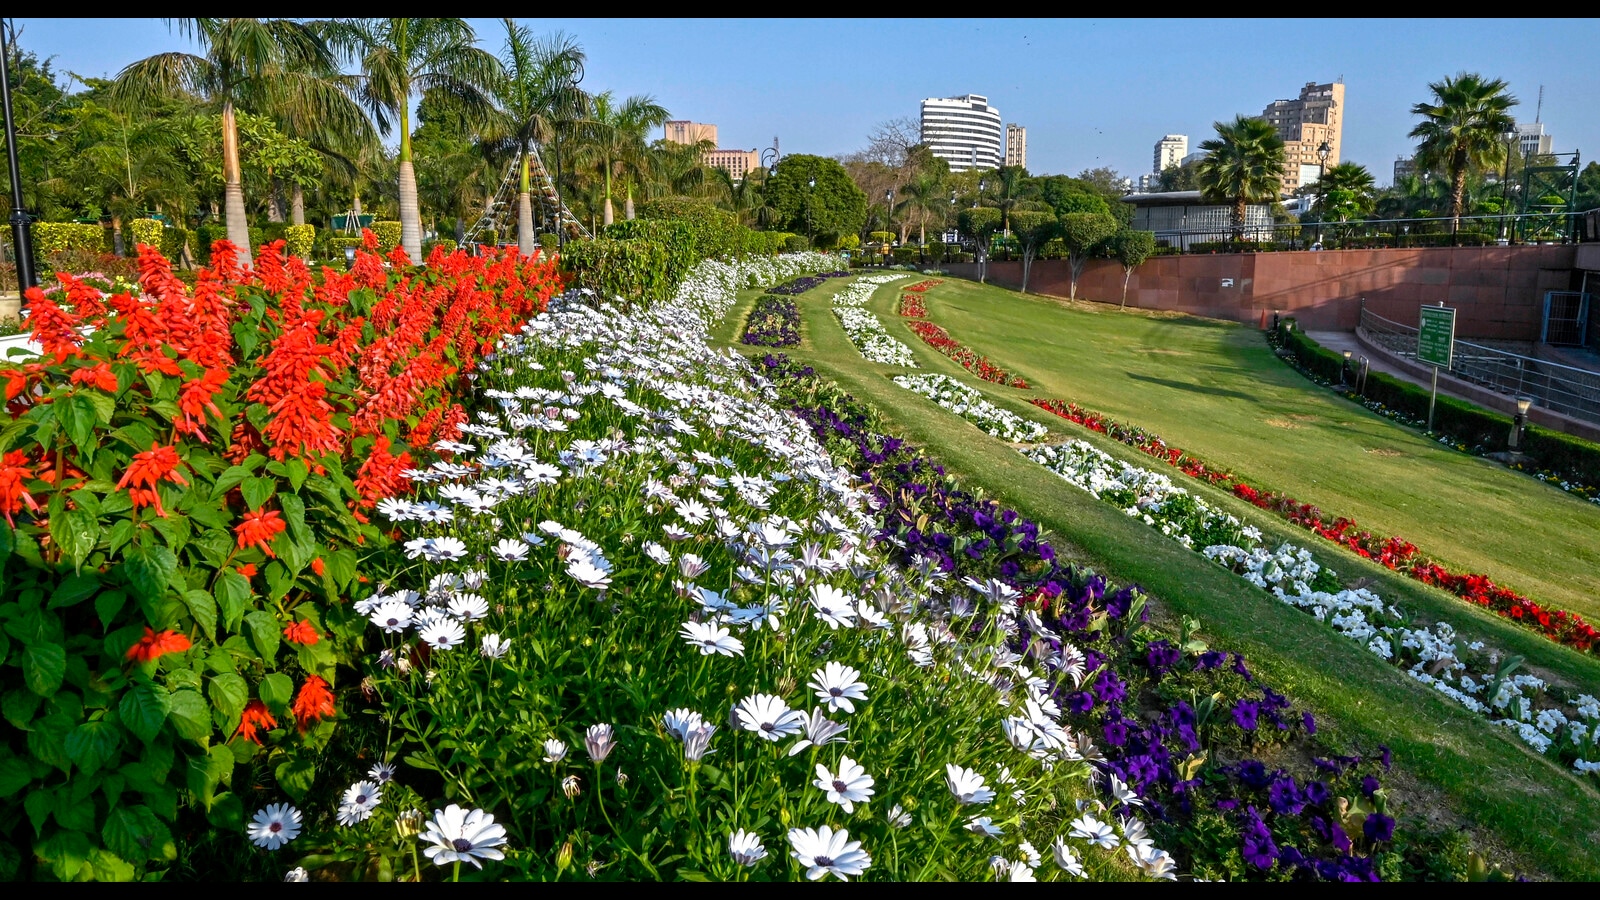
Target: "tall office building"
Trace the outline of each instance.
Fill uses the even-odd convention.
[[[1345,87],[1342,80],[1327,84],[1306,83],[1295,100],[1275,100],[1264,109],[1262,117],[1274,126],[1285,145],[1285,167],[1282,179],[1282,192],[1288,195],[1303,185],[1315,182],[1319,175],[1321,160],[1316,150],[1326,140],[1331,150],[1325,164],[1330,167],[1341,162],[1342,126]]]
[[[1537,121],[1533,123],[1517,123],[1515,131],[1521,156],[1525,159],[1532,156],[1547,155],[1552,152],[1553,142],[1553,136],[1545,133],[1543,124]]]
[[[713,124],[699,123],[686,120],[674,120],[665,122],[665,132],[664,137],[666,141],[681,144],[692,144],[707,140],[716,145],[718,139],[717,126]]]
[[[1403,179],[1415,175],[1417,171],[1415,157],[1398,157],[1393,165],[1392,175],[1394,184],[1398,184]]]
[[[1168,134],[1155,144],[1153,167],[1153,173],[1158,174],[1170,167],[1180,165],[1188,152],[1188,136],[1179,134]]]
[[[1005,165],[1026,168],[1027,162],[1027,151],[1026,128],[1015,123],[1011,123],[1006,125],[1006,142]]]
[[[929,147],[934,156],[945,160],[953,172],[997,168],[1006,157],[1006,142],[1000,113],[989,104],[985,95],[968,94],[959,97],[925,99],[921,105],[921,142]]]

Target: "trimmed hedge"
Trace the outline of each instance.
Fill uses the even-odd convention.
[[[164,225],[160,220],[145,218],[130,220],[128,228],[132,241],[133,246],[144,245],[161,248]]]
[[[541,232],[538,236],[538,242],[540,247],[547,254],[554,253],[558,251],[560,247],[560,238],[556,233],[550,232]]]
[[[287,251],[290,255],[304,259],[309,258],[313,250],[316,234],[315,226],[306,224],[304,225],[290,225],[283,229],[283,235]]]
[[[569,241],[560,262],[562,268],[576,287],[590,289],[604,297],[619,296],[629,301],[649,304],[664,301],[672,295],[678,285],[667,277],[671,263],[667,248],[656,240],[644,239],[623,240],[603,237],[584,241]]]
[[[444,253],[448,254],[453,252],[459,247],[453,238],[439,238],[434,240],[424,242],[422,248],[422,253],[425,260],[430,255],[435,248],[442,248]]]
[[[1600,484],[1600,446],[1570,435],[1529,424],[1525,429],[1521,451],[1531,457],[1538,466],[1587,484]],[[1511,417],[1449,396],[1440,395],[1436,401],[1434,423],[1436,431],[1482,452],[1498,452],[1506,449],[1512,422]],[[1368,371],[1364,397],[1417,420],[1426,420],[1429,400],[1428,389],[1380,372]],[[1342,355],[1322,347],[1294,326],[1294,318],[1280,323],[1278,337],[1306,369],[1329,381],[1338,382],[1343,364]]]
[[[380,253],[386,253],[400,244],[402,236],[402,227],[399,221],[376,221],[371,224],[371,229],[378,239]]]
[[[179,227],[168,227],[162,230],[160,247],[162,255],[175,262],[181,261],[189,245],[192,232],[187,229]]]
[[[42,259],[54,253],[72,250],[99,252],[105,249],[106,239],[106,228],[97,224],[35,222],[31,230],[35,256]]]
[[[626,242],[649,241],[660,245],[666,261],[665,277],[670,286],[667,293],[668,297],[703,257],[696,254],[698,242],[695,233],[696,223],[677,219],[635,219],[616,222],[604,229],[604,238]]]
[[[673,220],[686,226],[695,260],[724,257],[745,251],[747,229],[740,224],[733,213],[717,208],[709,202],[684,198],[666,198],[646,202],[639,207],[639,218],[647,220]]]

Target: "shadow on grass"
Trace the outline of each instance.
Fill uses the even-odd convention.
[[[1155,384],[1183,391],[1245,400],[1254,403],[1259,403],[1259,398],[1251,394],[1227,389],[1206,386],[1143,375],[1131,371],[1124,373],[1132,380]]]

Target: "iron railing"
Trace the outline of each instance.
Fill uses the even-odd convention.
[[[1600,373],[1513,353],[1505,350],[1461,340],[1455,340],[1449,375],[1513,397],[1531,397],[1534,405],[1600,425]],[[1390,352],[1407,359],[1416,360],[1418,328],[1388,320],[1362,308],[1360,326],[1370,340]]]
[[[1461,217],[1459,221],[1440,217],[1249,225],[1236,229],[1231,226],[1202,229],[1154,230],[1159,253],[1216,253],[1324,249],[1360,249],[1553,244],[1600,240],[1600,210],[1567,213],[1535,213]]]

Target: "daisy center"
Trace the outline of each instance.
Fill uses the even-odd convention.
[[[760,727],[764,731],[773,731],[775,727],[773,723],[762,723]]]
[[[834,780],[832,784],[835,791],[842,794],[848,790],[848,786],[843,780]]]
[[[467,852],[473,848],[472,842],[462,838],[457,838],[452,843],[452,847],[458,852]]]
[[[273,833],[277,833],[281,831],[283,827],[281,823],[277,822],[273,822],[269,827],[269,831]]]
[[[833,866],[834,862],[831,857],[825,856],[815,856],[815,862],[817,866],[826,868]]]
[[[837,687],[833,687],[829,689],[830,695],[834,697],[838,697],[842,696],[842,689]]]

